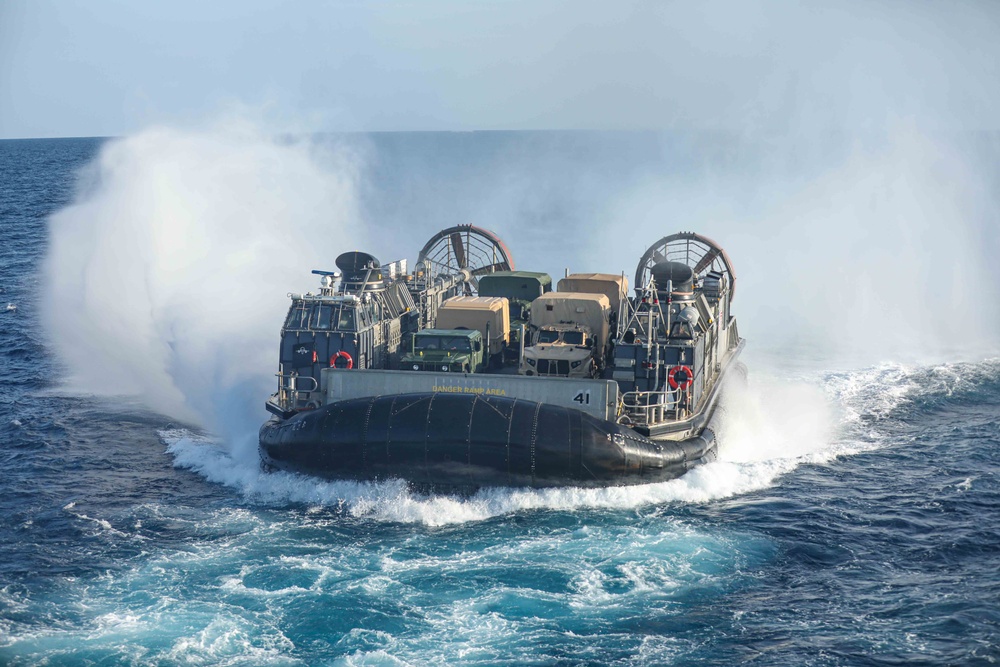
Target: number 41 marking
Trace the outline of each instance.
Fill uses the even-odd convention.
[[[590,405],[590,391],[578,393],[572,400],[582,405],[585,404]]]

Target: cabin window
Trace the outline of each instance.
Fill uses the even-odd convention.
[[[443,339],[441,348],[450,351],[471,352],[471,344],[469,338],[459,337],[454,337]]]
[[[341,331],[355,331],[355,313],[353,308],[347,307],[346,306],[341,309],[336,328]]]
[[[308,310],[303,302],[299,301],[300,302],[294,302],[288,313],[284,327],[287,329],[299,329],[303,328],[303,319]]]
[[[436,350],[455,352],[471,352],[471,344],[469,338],[457,336],[417,336],[415,342],[415,351],[427,351]]]
[[[673,323],[670,334],[670,338],[685,338],[690,339],[694,337],[690,324],[682,321],[678,321]]]
[[[415,340],[414,347],[415,351],[426,351],[439,349],[439,345],[440,343],[437,337],[431,336],[417,336]]]
[[[577,331],[567,331],[563,333],[563,338],[565,342],[570,345],[583,345],[584,337],[583,332]]]
[[[329,305],[319,305],[313,308],[313,316],[311,322],[311,328],[318,330],[330,330],[332,307]]]

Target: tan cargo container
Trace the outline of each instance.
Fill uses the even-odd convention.
[[[559,292],[570,292],[603,294],[608,297],[612,312],[619,313],[622,301],[628,298],[629,283],[627,278],[623,275],[599,273],[573,273],[559,280],[557,288]]]
[[[530,324],[536,328],[549,324],[572,323],[582,324],[588,327],[600,346],[607,345],[609,330],[610,300],[605,294],[569,292],[550,292],[534,300],[531,307]]]
[[[444,301],[438,311],[435,329],[472,329],[480,331],[484,341],[488,339],[489,357],[501,353],[509,340],[509,300],[504,297],[485,297],[457,296]]]

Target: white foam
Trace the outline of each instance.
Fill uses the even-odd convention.
[[[692,470],[680,478],[668,482],[624,487],[531,489],[485,488],[470,496],[415,493],[401,479],[383,482],[324,481],[283,472],[263,473],[259,468],[255,442],[245,442],[229,447],[218,440],[181,430],[160,433],[179,466],[193,469],[212,481],[237,489],[252,501],[267,503],[295,502],[340,509],[357,518],[435,526],[480,521],[506,514],[533,510],[623,509],[672,503],[703,503],[764,489],[803,463],[823,464],[872,446],[845,433],[860,413],[881,414],[903,399],[911,384],[899,388],[900,374],[877,368],[835,375],[824,385],[821,379],[787,378],[765,374],[753,375],[747,388],[730,390],[724,400],[720,431],[720,460]]]
[[[212,481],[239,490],[247,499],[264,503],[301,503],[341,509],[352,516],[377,520],[437,526],[479,521],[514,512],[547,509],[571,510],[581,508],[629,508],[673,502],[705,502],[767,487],[777,476],[794,468],[795,462],[782,459],[744,463],[719,461],[694,469],[679,479],[657,484],[591,489],[572,488],[534,489],[485,488],[470,496],[413,493],[402,480],[379,482],[328,481],[282,472],[266,473],[260,470],[255,452],[251,459],[236,459],[220,441],[183,431],[163,431],[161,435],[175,459],[175,465],[192,469]]]
[[[72,501],[61,508],[71,515],[81,520],[89,522],[98,527],[104,532],[121,537],[128,537],[128,534],[116,529],[106,519],[92,517],[78,511],[74,511],[77,503]]]
[[[343,657],[333,663],[346,667],[412,667],[415,663],[408,662],[402,659],[392,655],[384,649],[377,649],[367,652],[358,651],[350,656]]]
[[[177,466],[193,469],[211,481],[239,490],[250,501],[266,503],[302,503],[318,507],[336,508],[356,518],[436,526],[481,521],[511,513],[540,510],[623,509],[678,503],[704,503],[765,489],[804,463],[822,465],[886,444],[880,423],[911,398],[927,391],[948,394],[983,376],[997,376],[1000,362],[994,359],[972,364],[948,364],[926,367],[886,364],[850,371],[800,373],[794,376],[752,371],[747,388],[730,387],[723,402],[719,429],[720,459],[668,482],[624,487],[531,489],[485,488],[470,496],[415,493],[401,479],[382,482],[327,481],[286,473],[260,472],[254,440],[231,444],[183,430],[161,432]]]
[[[228,594],[234,593],[269,599],[274,598],[280,598],[294,596],[308,593],[311,589],[304,588],[299,586],[290,586],[279,589],[267,589],[247,587],[244,582],[245,572],[241,572],[239,575],[229,576],[222,579],[221,589]]]
[[[177,639],[163,658],[170,662],[184,664],[210,664],[230,663],[236,658],[241,664],[299,664],[298,660],[283,655],[295,648],[293,643],[285,636],[272,630],[268,635],[261,638],[258,627],[233,614],[219,613],[205,627],[191,635]]]

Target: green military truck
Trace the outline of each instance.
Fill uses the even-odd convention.
[[[500,368],[503,364],[505,351],[509,342],[509,302],[505,297],[455,296],[445,301],[438,310],[436,329],[467,330],[477,330],[483,335],[487,363],[490,368]]]
[[[481,372],[484,368],[484,354],[482,334],[478,330],[456,329],[426,329],[414,334],[412,341],[411,352],[400,359],[400,370],[446,372],[464,373]]]
[[[523,271],[499,271],[478,277],[477,293],[481,297],[507,297],[509,304],[509,314],[510,330],[509,343],[504,353],[505,362],[516,364],[519,360],[521,328],[528,326],[530,319],[530,305],[537,298],[552,291],[552,280],[548,273]]]

